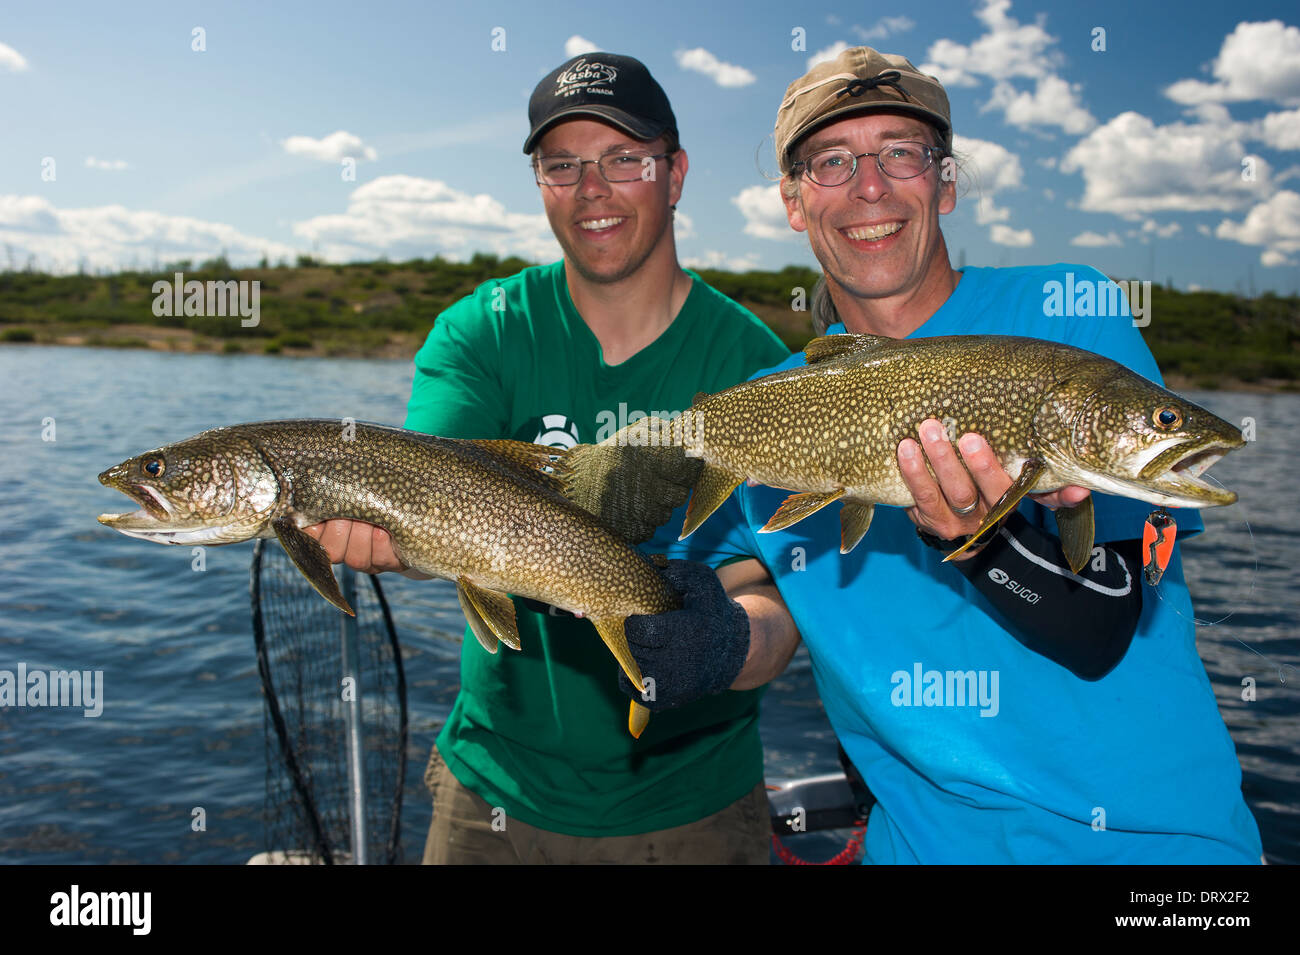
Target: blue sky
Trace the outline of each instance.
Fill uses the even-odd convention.
[[[0,23],[0,98],[5,131],[0,149],[0,263],[62,271],[138,266],[225,253],[239,264],[309,253],[337,261],[493,252],[543,260],[559,257],[521,148],[532,86],[573,51],[595,47],[642,58],[669,93],[691,163],[679,220],[679,253],[686,264],[770,268],[813,262],[805,240],[786,226],[774,188],[755,165],[786,87],[820,52],[864,42],[908,57],[946,83],[967,177],[956,212],[943,223],[955,264],[1005,265],[1079,260],[1118,275],[1223,290],[1300,290],[1300,29],[1294,3],[1184,4],[1174,16],[1164,4],[1127,2],[1053,6],[1017,0],[942,0],[900,13],[865,4],[648,3],[595,5],[558,0],[538,4],[173,3],[12,5]],[[347,156],[356,157],[354,181],[340,175]],[[1104,29],[1105,50],[1093,50],[1097,27]]]

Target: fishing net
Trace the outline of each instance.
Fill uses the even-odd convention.
[[[323,864],[350,863],[352,856],[352,796],[349,784],[348,731],[345,716],[342,626],[346,617],[314,590],[276,541],[256,541],[250,581],[255,645],[263,690],[266,767],[264,826],[268,861]],[[359,652],[358,691],[361,700],[367,861],[394,865],[401,862],[400,819],[408,733],[406,689],[401,655],[389,609],[377,577],[360,574],[355,579],[356,634]]]

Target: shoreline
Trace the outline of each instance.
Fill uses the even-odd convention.
[[[103,331],[70,330],[47,333],[32,342],[0,341],[0,347],[48,346],[101,348],[107,350],[144,350],[197,355],[258,355],[281,358],[327,358],[400,360],[410,362],[424,342],[427,333],[388,332],[386,343],[377,347],[367,347],[335,341],[328,344],[296,345],[273,345],[274,339],[249,339],[246,347],[230,348],[229,343],[237,340],[208,339],[189,330],[140,325],[136,326],[114,326]],[[1170,373],[1164,375],[1166,387],[1172,391],[1216,391],[1258,394],[1300,394],[1300,382],[1279,379],[1250,382],[1226,377],[1211,388],[1187,375]]]

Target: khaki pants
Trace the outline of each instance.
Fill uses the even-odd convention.
[[[434,811],[422,862],[428,864],[768,864],[771,831],[765,789],[762,783],[732,805],[693,823],[659,831],[626,836],[581,837],[542,830],[496,812],[497,828],[493,829],[494,808],[458,782],[434,746],[424,778],[434,799]]]

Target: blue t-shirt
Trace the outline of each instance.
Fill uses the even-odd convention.
[[[772,574],[809,650],[822,701],[839,739],[877,799],[866,833],[864,861],[875,863],[1256,863],[1262,854],[1257,826],[1242,797],[1240,766],[1195,645],[1192,609],[1177,549],[1157,593],[1146,587],[1141,618],[1128,654],[1108,676],[1089,683],[1020,644],[1000,626],[991,607],[958,570],[921,542],[902,508],[878,506],[868,534],[852,553],[841,556],[838,508],[829,506],[782,532],[756,533],[790,492],[743,485],[696,533],[710,532],[686,554],[715,563],[732,556],[756,556]],[[966,268],[951,298],[911,337],[963,334],[1010,334],[1057,341],[1102,354],[1159,383],[1160,373],[1130,317],[1051,317],[1043,306],[1052,282],[1107,281],[1091,267],[1059,265],[1027,268]],[[1097,542],[1139,539],[1151,504],[1094,493]],[[1055,534],[1055,521],[1048,509],[1026,500],[1019,509],[1027,518]],[[1180,537],[1204,529],[1196,510],[1177,510]],[[771,372],[803,364],[798,352]],[[1132,568],[1135,586],[1141,586],[1140,568]]]

